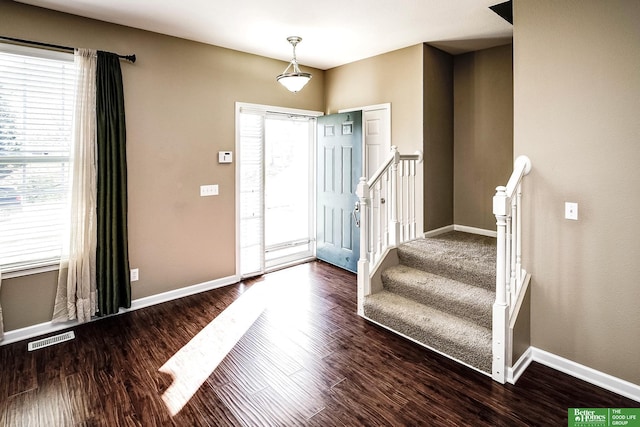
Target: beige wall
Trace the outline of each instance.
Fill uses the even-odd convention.
[[[531,158],[533,169],[525,185],[524,259],[532,277],[531,338],[533,346],[640,385],[640,261],[640,241],[638,227],[640,220],[640,41],[640,2],[633,0],[623,1],[571,0],[514,1],[514,155],[525,154]],[[565,201],[579,202],[579,221],[562,219]]]
[[[139,59],[134,65],[122,61],[128,138],[130,259],[132,268],[140,268],[140,280],[132,284],[133,299],[139,298],[232,275],[235,271],[235,165],[218,165],[217,159],[218,150],[235,150],[235,101],[241,101],[323,111],[324,104],[324,71],[312,70],[313,78],[303,93],[291,94],[275,82],[275,77],[285,69],[287,63],[134,29],[0,0],[0,26],[2,35],[76,47],[88,47],[125,54],[135,53]],[[56,276],[50,273],[3,280],[0,292],[7,331],[50,320]],[[199,198],[200,184],[219,184],[220,196]]]
[[[513,340],[512,345],[511,362],[511,366],[521,358],[531,346],[531,287],[527,286],[521,305],[515,316],[515,318],[510,325]]]
[[[412,153],[417,150],[422,150],[422,89],[423,85],[422,72],[422,45],[420,44],[341,66],[326,71],[326,112],[335,114],[339,109],[387,103],[391,103],[392,119],[392,144],[398,146],[401,152]]]
[[[495,217],[492,212],[492,199],[497,185],[505,185],[513,168],[513,95],[512,44],[455,56],[454,62],[454,224],[496,230]]]
[[[423,48],[423,77],[424,81],[423,98],[424,113],[423,118],[424,150],[424,230],[427,231],[451,225],[454,218],[453,186],[454,180],[454,163],[453,154],[454,150],[453,125],[454,121],[453,98],[453,56],[438,49],[425,44]]]

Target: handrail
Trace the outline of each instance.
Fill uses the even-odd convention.
[[[514,165],[514,170],[505,188],[505,190],[507,197],[512,198],[518,186],[521,182],[524,176],[528,174],[531,170],[531,161],[527,156],[521,155],[515,160]]]
[[[396,159],[396,155],[399,156],[398,160],[414,160],[421,164],[423,159],[423,155],[421,151],[418,151],[414,154],[400,154],[396,151],[394,151],[395,147],[392,147],[392,153],[388,157],[379,167],[373,175],[367,182],[369,187],[373,186],[375,182],[379,180],[384,173],[391,165]]]
[[[362,177],[358,185],[357,194],[359,198],[360,214],[360,257],[358,263],[358,312],[362,314],[364,296],[371,294],[371,280],[370,273],[374,271],[383,258],[387,250],[403,242],[417,237],[421,232],[416,216],[416,182],[417,166],[422,160],[422,153],[418,152],[414,154],[400,154],[394,145],[389,155],[370,178]]]
[[[368,186],[370,187],[377,181],[381,178],[384,173],[392,164],[396,159],[399,154],[392,148],[392,152],[388,157],[379,167],[374,173],[367,181]],[[362,176],[361,180],[366,178]]]
[[[531,160],[526,156],[519,156],[514,163],[514,170],[508,181],[506,186],[498,186],[493,201],[493,212],[496,217],[497,231],[496,290],[496,298],[493,308],[493,352],[492,375],[493,379],[503,384],[506,380],[506,371],[510,364],[512,343],[509,331],[510,318],[513,313],[514,304],[526,278],[527,273],[522,264],[522,223],[521,213],[522,183],[523,179],[531,170]]]

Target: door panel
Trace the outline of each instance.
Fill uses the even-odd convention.
[[[370,177],[373,175],[382,162],[389,155],[391,147],[390,136],[389,109],[377,109],[375,110],[368,110],[363,113],[363,118],[364,126],[366,151],[365,176]]]
[[[359,256],[359,230],[356,226],[353,216],[353,210],[358,199],[355,193],[357,185],[362,174],[362,113],[358,111],[318,117],[318,163],[317,220],[317,258],[353,272],[357,272],[357,263]]]

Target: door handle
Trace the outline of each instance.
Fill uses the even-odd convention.
[[[356,214],[360,211],[360,202],[356,200],[355,205],[352,214],[354,221],[356,227],[359,228],[360,226],[360,220],[357,216]]]

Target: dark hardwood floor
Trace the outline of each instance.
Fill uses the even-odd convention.
[[[355,314],[356,276],[324,263],[315,262],[283,270],[242,283],[75,327],[76,339],[28,353],[26,341],[0,347],[0,424],[7,426],[220,426],[233,425],[277,426],[309,425],[314,426],[402,425],[455,426],[566,426],[568,407],[638,407],[638,403],[534,363],[514,386],[497,384],[488,377],[446,359],[363,320]]]

